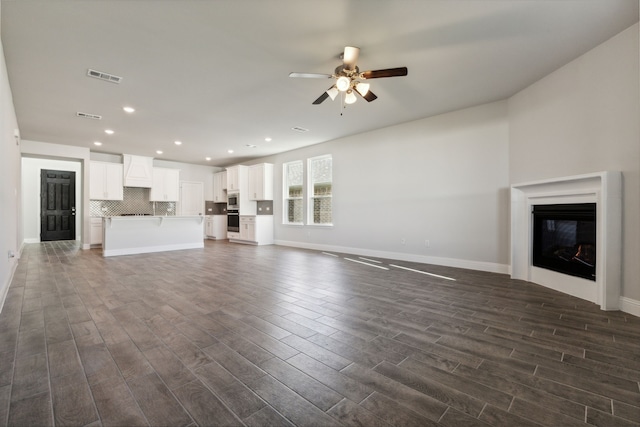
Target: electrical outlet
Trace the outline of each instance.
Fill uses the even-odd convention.
[[[430,246],[430,242],[429,240],[425,240],[425,247],[429,248]]]
[[[401,243],[403,246],[406,242],[406,239],[404,238],[401,239]]]

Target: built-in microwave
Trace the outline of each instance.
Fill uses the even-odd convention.
[[[228,194],[228,198],[227,209],[230,210],[235,210],[239,209],[239,193],[230,193]]]

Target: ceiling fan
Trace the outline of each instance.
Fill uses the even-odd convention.
[[[289,74],[289,77],[302,78],[329,78],[337,80],[332,86],[315,100],[312,104],[316,105],[320,104],[330,96],[333,101],[340,92],[345,94],[344,102],[347,104],[353,104],[357,99],[355,92],[369,102],[378,99],[376,95],[372,93],[369,89],[370,84],[364,82],[364,80],[377,78],[405,76],[409,73],[407,67],[402,67],[360,72],[357,63],[360,49],[356,47],[346,46],[339,58],[343,60],[343,64],[338,66],[332,74],[303,73],[293,72]]]

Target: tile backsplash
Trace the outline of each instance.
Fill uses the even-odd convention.
[[[155,215],[168,216],[176,215],[177,202],[149,202],[150,189],[144,188],[124,187],[123,201],[107,200],[90,200],[90,214],[92,217],[115,216],[126,214],[146,214]],[[154,203],[155,203],[155,212],[154,209]]]
[[[205,209],[206,215],[226,215],[227,213],[227,204],[225,203],[215,203],[212,201],[205,201]]]
[[[273,215],[273,201],[258,201],[257,204],[257,215]]]

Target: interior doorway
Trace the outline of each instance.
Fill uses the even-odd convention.
[[[41,203],[40,209],[41,225],[40,241],[76,240],[76,228],[75,183],[76,177],[74,171],[64,171],[43,169],[41,172],[41,183],[40,187]]]
[[[201,182],[180,181],[180,194],[178,214],[181,215],[204,215],[204,207],[205,209],[203,183]]]

